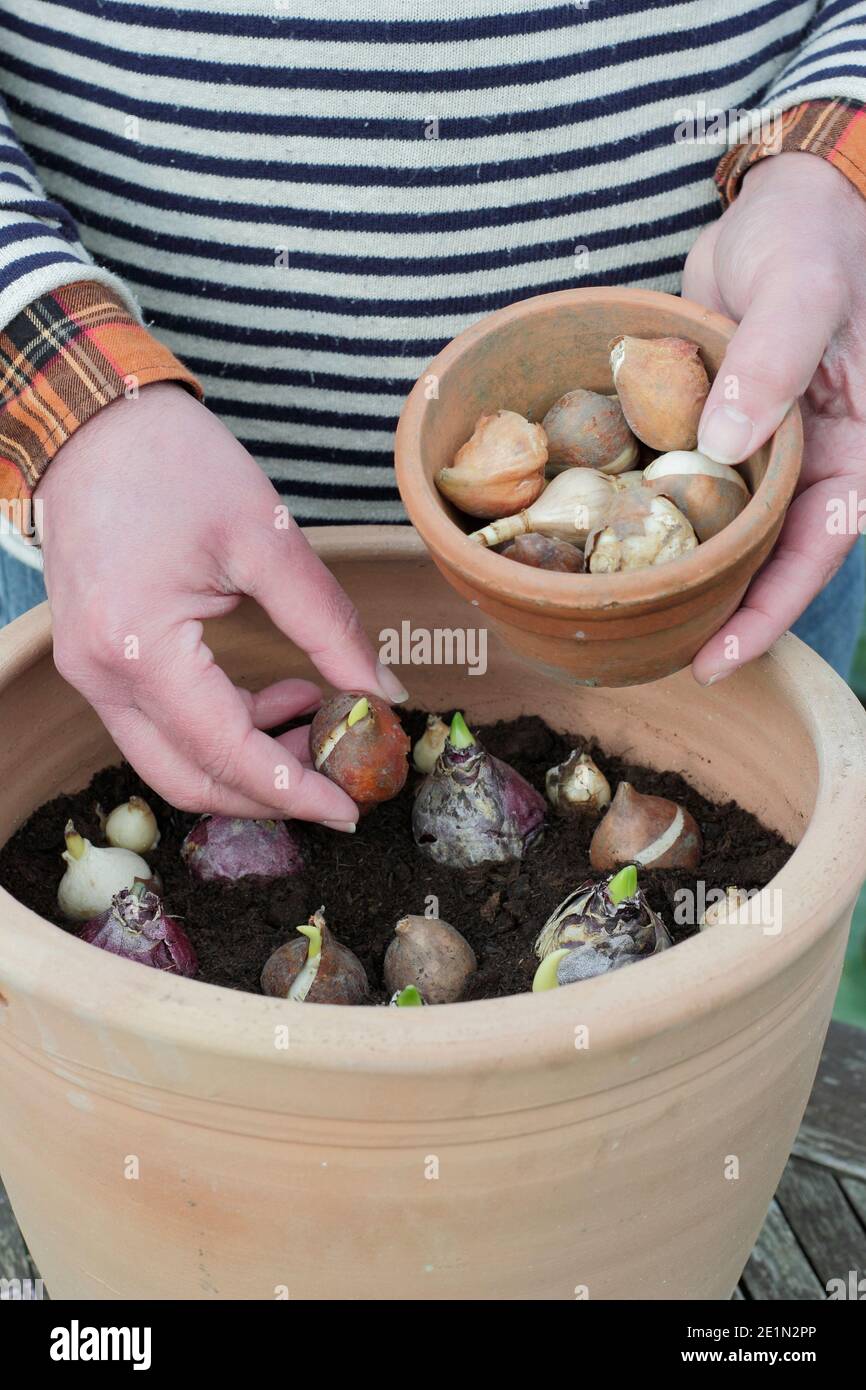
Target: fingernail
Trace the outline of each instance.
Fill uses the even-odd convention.
[[[754,429],[753,421],[742,412],[729,405],[724,405],[714,409],[699,434],[698,449],[717,462],[732,464],[747,456]]]
[[[714,685],[732,674],[738,667],[730,667],[718,671],[702,682],[701,683],[705,688]]]
[[[377,680],[380,688],[389,700],[398,704],[405,702],[409,699],[409,694],[394,673],[380,661],[376,667]]]
[[[345,833],[355,833],[356,827],[355,823],[351,822],[332,821],[326,820],[320,823],[333,830]]]

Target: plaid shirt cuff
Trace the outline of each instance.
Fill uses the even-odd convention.
[[[0,511],[15,524],[15,504],[30,498],[53,457],[75,430],[112,401],[156,381],[173,380],[183,384],[201,399],[204,392],[194,376],[141,325],[116,293],[95,281],[81,281],[59,288],[31,303],[0,334]]]
[[[810,152],[826,159],[848,177],[862,195],[866,198],[866,108],[853,102],[811,100],[789,109],[772,122],[765,138],[737,145],[723,156],[716,169],[715,181],[725,207],[736,199],[744,175],[752,165],[769,156],[784,152]]]

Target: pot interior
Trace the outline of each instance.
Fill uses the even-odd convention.
[[[478,723],[536,713],[557,729],[592,735],[611,753],[624,753],[651,766],[681,772],[704,794],[718,801],[734,799],[794,843],[801,838],[815,804],[818,776],[814,741],[804,713],[781,694],[778,671],[772,657],[761,659],[709,690],[698,687],[687,670],[648,686],[605,689],[580,687],[524,664],[487,626],[480,611],[464,603],[439,575],[416,534],[400,527],[323,528],[311,533],[321,554],[355,602],[372,643],[378,648],[392,631],[465,631],[469,621],[486,644],[486,673],[477,676],[457,665],[399,667],[413,706],[434,710],[464,709]],[[0,681],[0,720],[17,734],[3,749],[0,841],[5,841],[37,806],[60,792],[81,789],[98,769],[118,759],[117,749],[92,709],[57,674],[51,658],[47,604],[9,628],[0,642],[20,647],[18,660],[7,663]],[[246,601],[233,613],[207,625],[205,639],[236,683],[255,690],[282,676],[316,677],[308,658],[278,632],[257,605]]]
[[[421,463],[430,483],[441,468],[450,465],[457,450],[470,438],[479,415],[507,408],[539,423],[553,403],[568,391],[581,387],[607,395],[615,392],[609,362],[610,342],[620,334],[651,338],[677,335],[699,343],[704,364],[712,378],[721,364],[729,336],[709,321],[697,323],[673,298],[669,307],[648,307],[639,301],[613,297],[600,301],[586,300],[579,303],[528,301],[521,316],[499,320],[471,335],[437,376],[438,397],[427,399],[421,429]],[[767,471],[770,448],[768,443],[739,468],[754,493]],[[483,524],[463,515],[431,485],[437,507],[467,533]]]

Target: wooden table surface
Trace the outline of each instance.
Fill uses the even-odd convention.
[[[830,1029],[813,1092],[792,1154],[734,1298],[759,1301],[798,1300],[826,1300],[830,1280],[862,1280],[866,1274],[866,1030],[835,1022]],[[3,1189],[0,1184],[0,1279],[34,1280],[37,1275]]]

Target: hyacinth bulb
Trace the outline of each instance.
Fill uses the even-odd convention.
[[[159,897],[139,883],[131,889],[123,889],[115,895],[110,908],[87,922],[79,933],[81,939],[107,952],[167,972],[190,977],[195,975],[198,967],[195,952],[180,922],[167,914]]]
[[[543,828],[546,807],[544,798],[509,765],[487,753],[472,735],[460,713],[456,713],[447,740],[434,769],[419,789],[413,808],[413,833],[417,846],[432,859],[455,868],[467,868],[483,862],[502,862],[519,859]]]
[[[560,904],[545,924],[535,943],[535,951],[541,962],[532,987],[537,991],[596,976],[654,955],[674,944],[665,925],[650,906],[638,883],[636,867],[631,865],[604,880],[587,880]]]
[[[159,881],[143,858],[135,852],[119,847],[96,847],[78,833],[70,820],[65,827],[66,850],[61,855],[67,866],[58,888],[58,905],[64,916],[71,920],[87,921],[110,908],[115,894],[132,887],[137,880],[158,889]]]
[[[181,849],[181,856],[194,877],[205,882],[230,882],[251,877],[268,880],[291,876],[303,871],[304,863],[299,844],[282,821],[246,819],[206,814],[197,821],[184,840]]]
[[[501,410],[479,417],[473,434],[455,455],[452,466],[441,469],[434,480],[439,491],[464,513],[481,518],[495,518],[531,504],[544,488],[544,472],[548,454],[544,429],[512,411]]]

